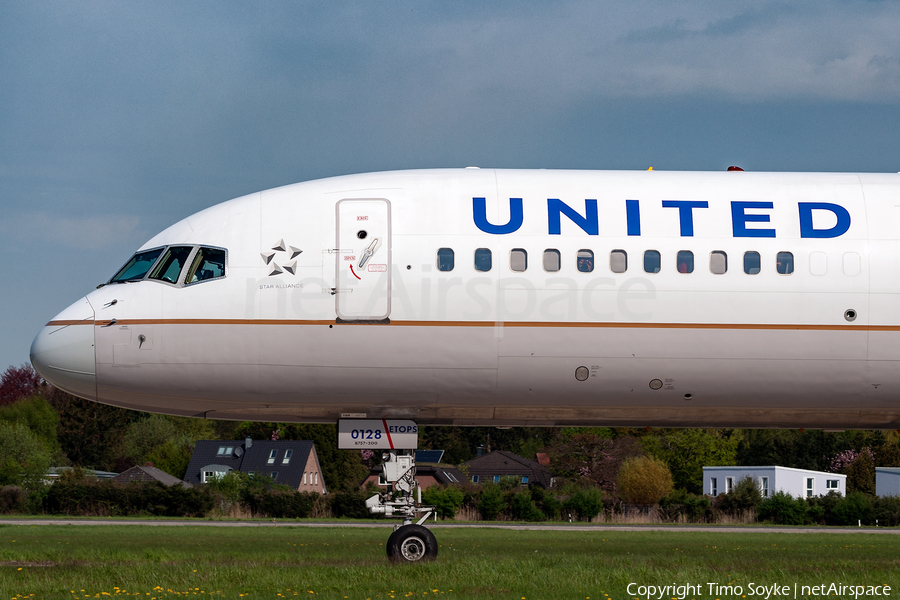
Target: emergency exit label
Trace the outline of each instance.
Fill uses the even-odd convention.
[[[338,423],[338,449],[418,449],[418,427],[415,422],[408,420],[389,420],[359,419],[347,420],[341,419]]]

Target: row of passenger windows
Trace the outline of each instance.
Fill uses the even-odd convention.
[[[146,278],[163,281],[173,284],[179,283],[180,277],[184,271],[183,283],[187,285],[199,282],[225,277],[226,250],[220,248],[189,246],[171,246],[136,253],[119,271],[108,283],[122,283],[138,281]]]
[[[545,249],[542,256],[542,268],[548,272],[556,272],[562,269],[562,255],[558,249]],[[625,273],[628,269],[628,255],[625,250],[617,249],[609,253],[609,269],[615,273]],[[515,248],[510,251],[509,260],[509,268],[515,272],[525,272],[528,267],[528,254],[525,249]],[[662,254],[656,250],[646,250],[643,254],[643,270],[647,273],[659,273],[662,268]],[[709,271],[714,274],[725,274],[728,269],[728,257],[725,251],[714,251],[709,254]],[[776,272],[783,275],[791,275],[794,270],[794,258],[792,253],[784,251],[776,254],[774,267]],[[748,274],[757,274],[761,272],[763,264],[760,252],[748,251],[743,254],[743,271]],[[595,256],[593,250],[583,249],[576,252],[575,267],[580,272],[593,272]],[[677,252],[675,262],[679,273],[693,273],[695,268],[695,260],[693,251],[683,250]],[[476,271],[485,272],[492,270],[492,253],[490,249],[480,248],[474,251],[474,267]],[[440,248],[437,252],[437,267],[439,271],[452,271],[455,266],[455,252],[449,248]]]

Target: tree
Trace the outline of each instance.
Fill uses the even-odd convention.
[[[618,487],[621,494],[630,502],[636,504],[656,504],[661,499],[670,493],[674,487],[672,474],[664,462],[655,457],[649,456],[627,458],[621,465],[618,476]]]
[[[676,487],[695,493],[702,493],[702,466],[734,465],[736,461],[736,452],[741,435],[739,431],[732,430],[679,429],[663,430],[657,434],[644,436],[641,440],[644,450],[660,459],[669,467]]]
[[[173,423],[161,415],[151,415],[146,418],[135,422],[128,426],[122,444],[122,450],[125,456],[129,457],[132,461],[140,464],[147,460],[147,455],[164,445],[167,441],[182,437]]]
[[[755,510],[762,501],[762,496],[759,485],[755,479],[749,476],[743,476],[734,485],[730,491],[717,497],[717,507],[724,512],[736,516],[738,516],[750,510]]]
[[[497,484],[486,484],[483,488],[476,506],[481,515],[483,520],[493,520],[507,508],[503,495],[503,492]]]
[[[559,432],[553,444],[547,448],[554,474],[585,485],[598,487],[609,492],[616,492],[618,470],[624,459],[643,455],[640,445],[634,437],[610,438],[602,435],[609,435],[608,431],[563,429]]]
[[[42,395],[33,395],[26,398],[22,398],[11,404],[0,406],[0,421],[11,423],[19,423],[28,427],[35,436],[44,442],[48,450],[53,454],[59,454],[59,447],[57,439],[58,414]]]
[[[30,365],[24,364],[19,367],[10,366],[0,377],[0,406],[10,404],[22,398],[42,393],[46,385],[41,378]]]
[[[40,485],[50,465],[50,454],[43,442],[39,439],[24,425],[17,423],[12,424],[0,421],[0,487],[8,485],[16,485],[28,489],[33,489]]]
[[[59,415],[57,437],[62,451],[73,465],[109,470],[119,467],[123,469],[134,465],[116,465],[124,433],[131,422],[147,414],[106,405],[78,398],[54,388],[48,393],[48,400]]]
[[[870,496],[875,496],[875,473],[874,458],[871,452],[868,448],[864,448],[859,454],[843,471],[847,476],[847,495],[858,491]]]

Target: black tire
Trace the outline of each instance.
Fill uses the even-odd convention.
[[[438,551],[438,545],[435,537],[431,531],[425,527],[414,524],[409,524],[401,527],[393,532],[388,540],[386,548],[388,559],[395,563],[407,563],[431,561],[437,557]]]

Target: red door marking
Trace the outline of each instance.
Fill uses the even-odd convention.
[[[392,440],[386,420],[383,420],[383,426],[384,426],[387,437],[390,447],[390,449],[394,449],[394,446]]]

